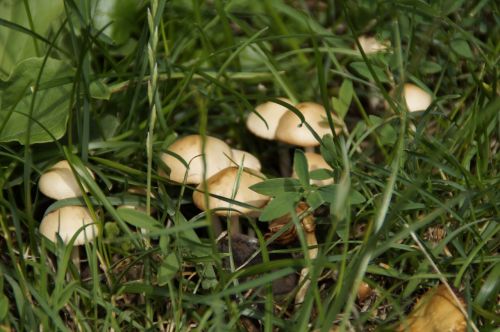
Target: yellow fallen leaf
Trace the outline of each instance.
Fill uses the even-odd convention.
[[[449,291],[445,285],[439,285],[438,287],[431,289],[425,293],[415,306],[405,322],[399,326],[398,331],[403,332],[465,332],[467,325],[466,320]]]

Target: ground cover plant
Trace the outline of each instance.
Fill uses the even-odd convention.
[[[191,331],[442,331],[494,331],[498,326],[500,179],[499,169],[500,105],[498,80],[499,34],[498,2],[486,0],[310,1],[239,1],[28,0],[0,2],[0,324],[3,331],[107,330]],[[294,135],[313,132],[314,148],[262,138],[245,126],[250,115],[263,125],[262,104],[288,111]],[[193,134],[189,147],[199,147],[187,161],[173,148],[178,141]],[[208,170],[229,167],[229,189],[219,189],[220,177],[209,181]],[[305,101],[324,106],[319,120],[306,120]],[[200,185],[185,174],[186,167],[194,168],[198,161]],[[75,231],[63,220],[72,210],[78,211]],[[230,148],[247,151],[260,160],[260,166],[250,166],[251,155],[234,152]],[[181,167],[181,179],[174,179],[174,163]],[[241,191],[261,195],[244,200]],[[417,101],[417,112],[411,111],[410,98]],[[74,182],[59,188],[58,179]],[[407,89],[418,91],[415,98],[406,95]]]

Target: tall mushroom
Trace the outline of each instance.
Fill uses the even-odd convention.
[[[229,167],[208,178],[205,184],[209,194],[223,197],[225,200],[212,196],[208,196],[208,204],[211,209],[215,209],[214,213],[221,216],[230,216],[230,231],[238,231],[239,225],[238,216],[242,214],[246,215],[250,215],[255,212],[255,208],[261,208],[267,203],[269,197],[258,193],[250,189],[249,187],[264,180],[265,176],[257,171],[246,168],[241,170],[237,167]],[[196,206],[203,210],[208,208],[205,203],[203,188],[205,187],[202,182],[193,193],[193,200]],[[243,203],[252,207],[237,205],[227,200],[230,200]]]

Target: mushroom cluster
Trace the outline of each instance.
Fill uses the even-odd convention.
[[[270,101],[257,106],[254,113],[251,113],[248,117],[246,123],[247,128],[255,135],[266,140],[273,140],[287,144],[305,148],[306,153],[306,157],[309,163],[309,171],[322,168],[331,170],[331,168],[326,162],[321,155],[314,152],[314,147],[321,145],[317,138],[332,133],[331,129],[328,122],[328,115],[326,110],[322,105],[312,102],[302,102],[293,106],[302,116],[306,125],[302,122],[298,115],[283,105]],[[330,114],[334,124],[334,129],[336,136],[344,130],[345,126],[343,120],[332,112]],[[290,174],[290,165],[288,154],[285,154],[286,161],[282,162],[286,165],[282,169],[282,174],[286,176]],[[321,185],[331,184],[332,181],[327,180],[325,181],[311,181],[312,184]],[[292,105],[290,100],[282,98],[277,99],[283,102]],[[292,173],[292,177],[297,176]]]
[[[215,214],[221,216],[228,216],[230,220],[230,226],[233,232],[239,232],[239,225],[238,216],[242,214],[249,215],[265,205],[270,197],[259,194],[248,188],[252,185],[260,182],[266,177],[260,172],[261,166],[260,162],[256,157],[245,151],[234,149],[221,140],[212,136],[189,135],[176,140],[161,157],[162,161],[170,170],[169,176],[160,168],[159,174],[175,182],[197,185],[193,193],[193,203],[202,210],[213,209]],[[205,187],[209,196],[205,203]]]
[[[97,233],[97,227],[94,222],[88,209],[81,206],[64,206],[46,214],[43,218],[40,224],[39,230],[41,234],[53,242],[57,242],[58,235],[66,245],[80,231],[73,244],[72,258],[75,266],[79,265],[79,256],[77,247],[93,240]],[[57,163],[47,170],[39,179],[39,190],[48,197],[58,200],[69,198],[80,197],[82,194],[82,188],[86,193],[89,190],[84,186],[80,186],[68,162],[64,160]],[[87,168],[90,175],[94,178],[92,172]]]
[[[256,107],[255,112],[248,116],[246,124],[248,129],[257,136],[269,140],[275,140],[292,145],[304,147],[314,147],[321,144],[314,135],[311,129],[320,137],[332,133],[328,121],[328,115],[326,110],[322,105],[312,102],[304,102],[294,105],[294,108],[300,112],[308,126],[304,125],[298,115],[283,105],[272,102],[267,102]],[[334,123],[334,130],[337,135],[341,133],[344,127],[343,121],[334,112],[330,113]],[[284,98],[278,99],[293,106],[292,102]]]

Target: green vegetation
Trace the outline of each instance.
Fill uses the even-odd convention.
[[[500,286],[500,103],[499,90],[500,20],[498,3],[490,0],[306,1],[93,0],[1,1],[0,6],[0,316],[0,330],[31,331],[79,330],[222,331],[327,331],[334,326],[357,331],[397,329],[420,296],[431,287],[444,282],[457,289],[465,301],[470,330],[493,331],[499,323],[498,293]],[[219,250],[211,212],[201,212],[192,203],[192,185],[176,184],[159,175],[165,168],[159,157],[176,138],[191,134],[211,135],[259,157],[268,180],[254,188],[276,198],[264,211],[266,218],[239,217],[258,236],[259,263],[236,269]],[[334,172],[309,172],[301,150],[255,137],[245,128],[245,120],[258,104],[284,96],[294,102],[315,101],[336,112],[347,124],[343,134],[322,136],[320,151]],[[79,264],[71,244],[53,243],[39,233],[38,227],[46,211],[69,205],[87,205],[96,224],[99,237],[79,248]],[[301,199],[307,202],[315,216],[319,254],[310,260],[305,235],[299,228],[299,241],[286,246],[268,245],[275,237],[265,237],[269,220],[291,212],[294,225],[300,225],[294,207]],[[82,197],[54,201],[37,190],[41,174],[63,158],[68,160],[81,185],[89,190]],[[273,294],[270,284],[304,268],[309,267],[311,285],[302,303],[293,304],[297,286],[284,295]],[[424,111],[409,113],[400,93],[404,82],[412,82],[433,95],[432,104]],[[387,49],[373,54],[360,53],[354,43],[360,35],[369,35],[386,44]],[[290,165],[277,156],[289,155],[299,179],[293,180],[281,171]],[[357,288],[364,281],[375,291],[365,300],[357,299]],[[308,184],[310,178],[334,178],[334,184],[321,187]],[[119,208],[122,204],[144,205],[145,211]],[[127,190],[139,186],[146,195],[134,195]]]

